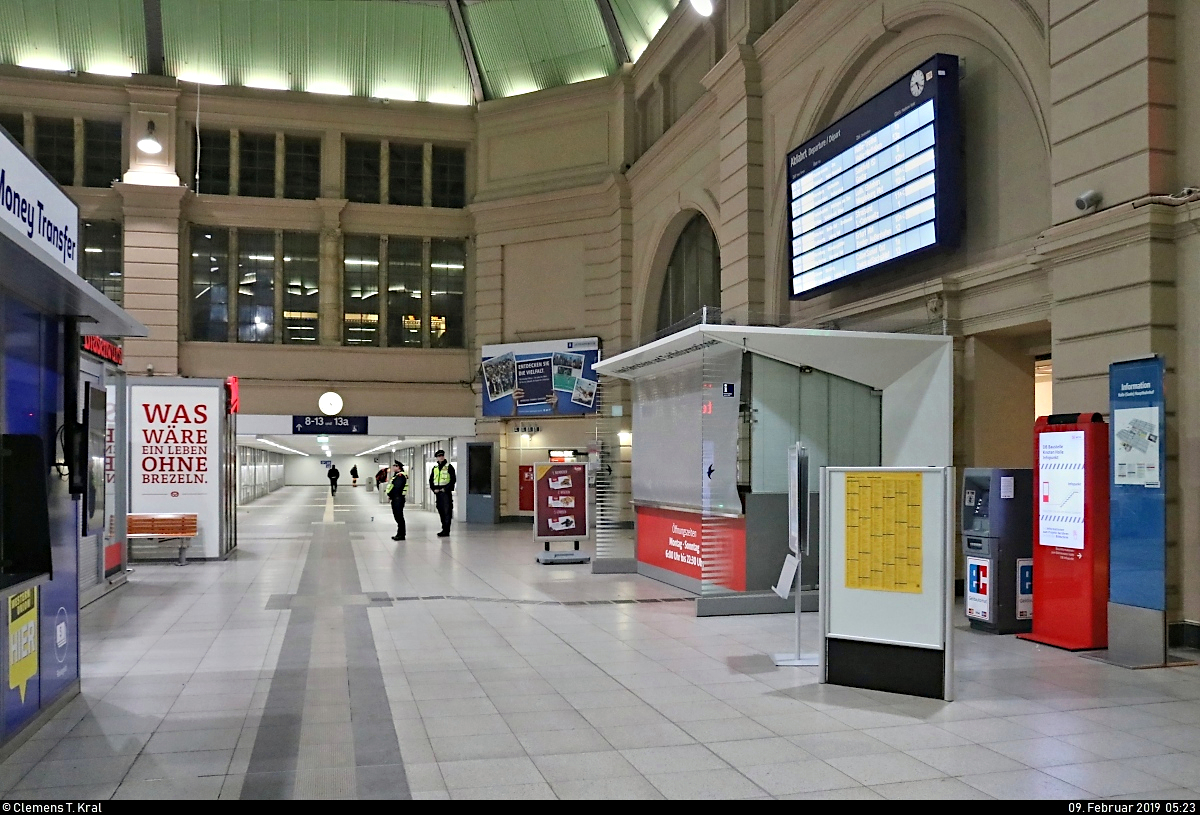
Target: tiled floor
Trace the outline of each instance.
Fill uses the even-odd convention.
[[[587,566],[539,566],[527,527],[471,528],[457,524],[449,540],[435,538],[436,516],[409,510],[407,542],[393,543],[390,513],[368,491],[343,488],[332,507],[318,488],[288,488],[240,511],[239,553],[225,563],[138,566],[129,584],[83,612],[83,693],[0,766],[0,787],[8,798],[677,798],[790,797],[813,798],[1200,798],[1200,667],[1130,672],[1012,638],[956,630],[958,702],[946,703],[817,684],[810,669],[776,669],[767,655],[790,644],[793,620],[789,615],[698,619],[683,593],[637,575],[592,575]]]

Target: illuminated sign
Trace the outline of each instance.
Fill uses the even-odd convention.
[[[957,246],[961,229],[960,150],[958,103],[958,58],[940,53],[790,153],[787,160],[791,231],[791,297],[804,299],[829,290],[846,279],[924,250]]]
[[[123,365],[123,349],[118,345],[101,337],[95,336],[85,336],[81,338],[82,349],[116,365]]]

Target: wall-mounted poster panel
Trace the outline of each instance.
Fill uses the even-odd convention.
[[[939,53],[787,155],[792,248],[791,296],[806,298],[824,292],[848,278],[919,251],[957,245],[961,228],[960,133],[958,109],[958,57]]]
[[[542,416],[591,414],[597,411],[598,377],[592,366],[599,361],[599,338],[575,339],[482,346],[483,416]]]

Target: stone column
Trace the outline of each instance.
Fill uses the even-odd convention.
[[[319,245],[319,345],[342,345],[342,247],[341,212],[347,203],[346,199],[330,199],[322,198],[318,200],[322,215]]]

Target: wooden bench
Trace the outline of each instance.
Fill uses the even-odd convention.
[[[161,540],[179,539],[179,555],[178,566],[186,565],[185,553],[192,540],[198,533],[198,516],[194,513],[132,513],[127,515],[127,539],[135,539],[155,538]]]

